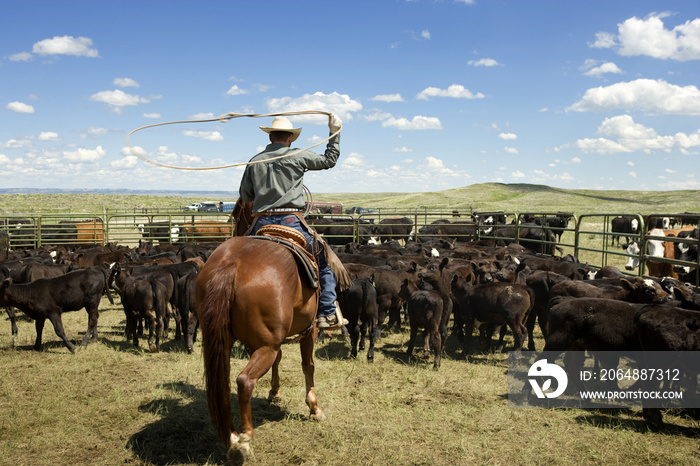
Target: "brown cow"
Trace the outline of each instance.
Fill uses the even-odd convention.
[[[675,259],[675,243],[670,241],[665,241],[658,239],[649,239],[647,242],[647,251],[648,255],[660,258],[669,259]],[[647,274],[654,277],[667,277],[678,278],[677,274],[674,270],[674,266],[672,263],[651,259],[646,260]],[[693,226],[689,225],[680,229],[663,231],[665,230],[656,227],[648,232],[648,236],[661,237],[678,237],[681,232],[693,230]]]

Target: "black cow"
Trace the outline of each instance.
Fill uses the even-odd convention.
[[[175,243],[180,241],[180,225],[170,222],[164,221],[162,222],[154,222],[147,224],[139,224],[137,227],[145,240],[155,240],[161,243]]]
[[[662,305],[648,305],[638,310],[634,316],[634,327],[641,349],[645,351],[700,351],[700,312]],[[643,408],[643,415],[652,429],[660,429],[663,425],[661,410],[657,408]],[[697,392],[697,377],[691,376],[690,392]]]
[[[619,247],[620,243],[620,237],[625,235],[626,243],[630,242],[630,235],[635,235],[639,234],[639,227],[640,227],[638,218],[634,216],[619,216],[611,219],[611,231],[618,234],[613,236],[611,244],[615,245],[616,240]]]
[[[114,280],[120,295],[126,318],[126,338],[132,337],[135,347],[139,346],[137,326],[138,317],[144,319],[149,330],[148,344],[151,352],[156,352],[160,350],[160,341],[166,314],[166,303],[168,299],[168,293],[165,285],[152,275],[143,277],[131,276],[131,271],[124,269],[116,269]]]
[[[676,259],[697,264],[698,262],[698,242],[700,237],[699,228],[688,231],[681,231],[678,235],[679,238],[685,238],[690,241],[675,244]],[[688,266],[675,265],[674,270],[678,275],[680,280],[692,283],[696,283],[697,273],[697,267],[686,265]]]
[[[382,243],[387,241],[396,240],[403,240],[405,244],[408,240],[413,228],[413,224],[412,220],[406,217],[399,218],[383,219],[372,229],[373,234],[377,236]]]
[[[470,221],[459,221],[451,222],[447,220],[436,220],[429,225],[425,225],[418,230],[418,234],[415,240],[423,242],[431,241],[442,238],[448,238],[456,240],[458,242],[468,242],[472,241],[476,238],[477,230],[477,226],[476,222]]]
[[[198,326],[197,305],[194,292],[196,280],[198,273],[190,273],[179,278],[177,282],[178,310],[180,314],[181,325],[186,346],[188,353],[193,353],[193,345],[196,340],[196,334]]]
[[[0,286],[0,306],[15,306],[35,321],[37,335],[34,347],[37,351],[41,348],[43,327],[46,319],[50,319],[56,333],[63,341],[65,345],[70,351],[74,353],[75,347],[68,339],[64,331],[61,316],[62,312],[76,311],[84,307],[88,314],[88,328],[80,346],[86,346],[88,342],[97,340],[98,307],[103,293],[107,285],[103,271],[98,268],[77,270],[58,277],[41,279],[25,284],[14,284],[11,279],[4,280]]]
[[[451,290],[459,304],[459,308],[465,328],[464,350],[465,356],[476,322],[500,325],[507,324],[514,336],[514,351],[521,351],[527,331],[525,324],[528,315],[532,310],[535,300],[534,293],[528,286],[516,283],[500,282],[492,282],[475,285],[469,284],[463,277],[456,275],[452,278]],[[501,332],[498,351],[502,351],[504,333]],[[487,333],[490,341],[491,328]]]
[[[442,354],[447,337],[447,323],[452,312],[452,300],[445,294],[435,290],[419,290],[415,283],[405,279],[400,290],[400,296],[407,301],[407,311],[409,316],[410,334],[406,355],[411,357],[415,345],[415,341],[419,329],[424,329],[425,333],[424,347],[426,351],[429,349],[428,340],[432,341],[434,353],[434,360],[433,369],[436,370],[440,367]]]
[[[612,299],[598,298],[587,298],[559,297],[551,301],[548,316],[545,338],[546,343],[543,351],[639,351],[640,349],[635,333],[633,323],[635,313],[646,304],[637,304]]]
[[[360,243],[365,244],[372,237],[372,233],[368,223],[361,223],[356,226],[353,219],[349,218],[337,219],[322,217],[315,217],[309,216],[308,223],[321,235],[322,235],[327,243],[333,245],[344,245],[354,241],[356,227],[359,237]]]
[[[338,294],[338,302],[344,317],[348,319],[349,323],[346,327],[350,335],[351,341],[351,358],[357,358],[359,339],[359,350],[365,350],[365,334],[368,333],[369,345],[367,356],[368,361],[373,361],[375,342],[379,337],[379,331],[377,293],[373,282],[374,276],[367,278],[355,278],[349,288]]]

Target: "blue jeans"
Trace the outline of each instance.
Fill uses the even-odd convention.
[[[335,313],[335,302],[337,298],[336,291],[336,279],[327,263],[323,249],[320,245],[316,245],[313,237],[295,215],[273,215],[269,216],[262,216],[258,218],[251,235],[255,235],[258,229],[267,225],[281,225],[293,228],[303,234],[307,242],[307,250],[313,253],[313,249],[320,249],[320,252],[315,256],[319,269],[319,281],[321,288],[317,313],[318,317],[331,315]]]

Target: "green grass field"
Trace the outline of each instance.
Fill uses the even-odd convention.
[[[700,422],[676,411],[664,414],[665,430],[649,432],[639,410],[528,409],[507,407],[507,355],[473,352],[466,359],[456,339],[449,336],[440,371],[432,371],[432,355],[405,356],[408,333],[405,325],[401,333],[385,333],[378,343],[374,363],[368,363],[362,350],[356,360],[349,359],[349,343],[338,335],[315,346],[316,390],[327,419],[323,424],[308,420],[298,345],[285,346],[281,365],[282,401],[278,406],[266,403],[270,374],[259,381],[253,399],[254,432],[252,465],[343,465],[600,464],[679,465],[700,464]],[[206,409],[201,348],[197,341],[193,355],[184,352],[182,343],[169,338],[156,355],[136,348],[123,337],[125,319],[119,300],[113,305],[103,298],[99,322],[100,341],[70,354],[48,324],[44,329],[44,351],[32,351],[35,336],[34,323],[20,313],[19,335],[13,338],[5,312],[0,315],[0,465],[173,465],[224,464],[226,449],[218,443]],[[317,195],[315,200],[343,202],[346,206],[415,208],[419,207],[540,212],[571,211],[575,213],[668,213],[700,210],[700,194],[695,191],[656,192],[569,191],[537,186],[487,184],[436,193]],[[69,201],[73,212],[101,212],[103,204],[113,209],[154,208],[177,208],[199,199],[161,198],[125,199],[86,195],[41,197],[0,195],[0,211],[26,212],[59,209]],[[64,314],[67,337],[78,343],[87,327],[87,315],[83,310]],[[231,365],[234,378],[247,362],[238,348]],[[536,333],[537,349],[543,348],[542,334]],[[508,335],[506,349],[513,346]],[[237,408],[233,415],[238,426]]]

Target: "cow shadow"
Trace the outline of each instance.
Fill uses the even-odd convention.
[[[166,465],[177,464],[225,464],[227,449],[219,440],[210,420],[207,409],[206,392],[190,384],[180,381],[159,385],[158,388],[170,391],[172,396],[168,395],[145,402],[138,407],[140,412],[158,416],[159,419],[146,425],[128,439],[126,446],[142,464]],[[254,429],[267,422],[280,422],[293,416],[281,407],[270,403],[265,399],[255,397],[251,400]],[[234,409],[234,425],[241,425],[238,410]],[[237,395],[232,394],[232,405],[237,407]]]

